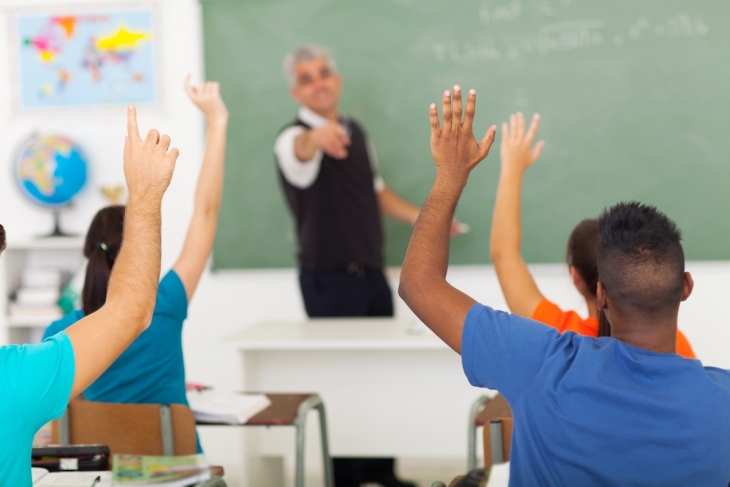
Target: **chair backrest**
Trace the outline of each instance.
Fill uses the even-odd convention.
[[[492,419],[483,429],[484,447],[484,463],[487,468],[497,463],[509,462],[510,454],[512,433],[513,419],[510,417]]]
[[[54,443],[65,444],[101,444],[108,445],[112,454],[167,455],[191,455],[197,452],[195,421],[193,413],[187,406],[174,404],[169,406],[154,404],[124,404],[83,401],[71,401],[64,416],[54,428],[53,435]]]

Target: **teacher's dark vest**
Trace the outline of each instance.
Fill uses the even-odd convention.
[[[279,168],[279,175],[284,192],[295,219],[299,245],[299,260],[302,268],[312,271],[322,271],[343,269],[354,263],[376,269],[383,268],[382,249],[382,233],[379,208],[374,188],[374,176],[368,153],[364,134],[358,125],[350,120],[351,142],[346,160],[337,160],[324,153],[317,178],[312,185],[304,189],[289,184]],[[283,129],[295,126],[310,127],[298,119]]]

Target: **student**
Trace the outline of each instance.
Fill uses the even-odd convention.
[[[565,312],[542,295],[520,253],[521,239],[521,224],[520,197],[524,172],[538,159],[544,145],[542,141],[537,143],[534,148],[528,151],[523,146],[528,140],[511,138],[506,122],[502,127],[501,162],[501,173],[494,210],[492,225],[490,254],[504,295],[510,311],[521,316],[539,321],[555,328],[562,332],[569,330],[587,336],[611,336],[610,328],[604,314],[598,312],[596,291],[598,280],[597,258],[598,240],[598,219],[587,219],[578,224],[570,235],[567,248],[567,260],[573,283],[585,300],[589,317],[583,320],[575,311]],[[695,358],[694,352],[682,332],[677,330],[677,353],[688,358]],[[511,124],[515,126],[524,125],[522,112],[511,116]],[[539,123],[539,116],[535,114],[530,129],[530,133],[536,133]]]
[[[213,243],[222,191],[225,146],[228,112],[220,96],[218,83],[209,82],[191,86],[188,79],[185,85],[189,97],[205,115],[208,123],[206,150],[197,185],[193,215],[182,251],[176,263],[160,282],[152,324],[99,378],[84,391],[86,399],[105,402],[138,403],[187,404],[182,346],[182,327],[187,315],[188,304],[194,293],[206,264]],[[94,218],[87,234],[84,250],[88,263],[85,282],[82,295],[83,309],[74,311],[49,326],[44,336],[52,336],[103,306],[106,299],[109,277],[116,265],[118,252],[123,241],[122,229],[129,210],[119,206],[101,209]]]
[[[31,486],[31,452],[34,433],[47,422],[61,416],[69,399],[85,390],[149,325],[154,307],[160,272],[160,213],[162,197],[170,182],[178,154],[177,149],[169,149],[170,138],[151,129],[145,140],[140,139],[134,106],[128,110],[128,134],[124,152],[124,171],[129,193],[124,230],[125,239],[109,282],[107,299],[104,305],[66,330],[35,345],[0,346],[0,486]],[[5,232],[0,225],[0,250],[5,248]]]
[[[463,124],[461,92],[456,86],[452,113],[450,91],[443,96],[443,128],[440,124],[435,104],[431,106],[431,147],[438,175],[414,229],[401,272],[400,295],[425,324],[461,356],[464,370],[471,384],[498,390],[510,403],[514,417],[510,469],[511,485],[625,485],[648,486],[684,485],[727,486],[730,480],[730,371],[703,366],[699,361],[682,358],[674,353],[679,306],[692,292],[692,277],[685,272],[680,233],[673,222],[654,208],[636,203],[622,203],[604,211],[599,220],[597,307],[606,313],[613,337],[592,338],[569,332],[563,333],[523,317],[490,309],[450,285],[445,278],[448,265],[450,220],[471,171],[488,153],[497,127],[491,127],[481,144],[471,134],[476,95],[470,91]],[[523,157],[530,157],[535,126],[526,136],[523,123],[515,119],[507,136],[523,147]]]

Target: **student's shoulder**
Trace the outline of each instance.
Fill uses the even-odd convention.
[[[727,393],[730,397],[730,370],[723,369],[715,367],[709,367],[704,367],[705,371],[710,378],[719,386],[723,388]]]
[[[155,314],[168,314],[183,321],[186,318],[187,310],[187,296],[184,284],[178,274],[174,269],[170,269],[164,276],[159,285],[155,310]]]

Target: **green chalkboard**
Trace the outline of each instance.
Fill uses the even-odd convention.
[[[531,262],[561,262],[568,233],[581,218],[596,216],[604,206],[630,198],[657,205],[684,229],[686,251],[690,259],[730,259],[730,100],[730,4],[725,0],[467,0],[212,0],[203,2],[206,76],[221,83],[231,114],[224,201],[214,253],[216,269],[296,266],[293,226],[277,181],[272,147],[279,129],[297,114],[280,67],[285,53],[305,42],[318,42],[330,47],[345,81],[342,110],[362,123],[376,145],[383,177],[390,187],[414,203],[423,203],[435,174],[429,152],[428,103],[439,100],[442,91],[456,83],[478,91],[477,130],[482,133],[491,123],[501,124],[513,110],[542,113],[541,136],[548,142],[542,158],[527,174],[524,191],[524,256]],[[472,231],[452,241],[452,264],[488,263],[488,239],[499,166],[497,145],[490,156],[474,172],[456,214]],[[405,252],[411,228],[393,221],[385,221],[387,264],[399,265]]]

